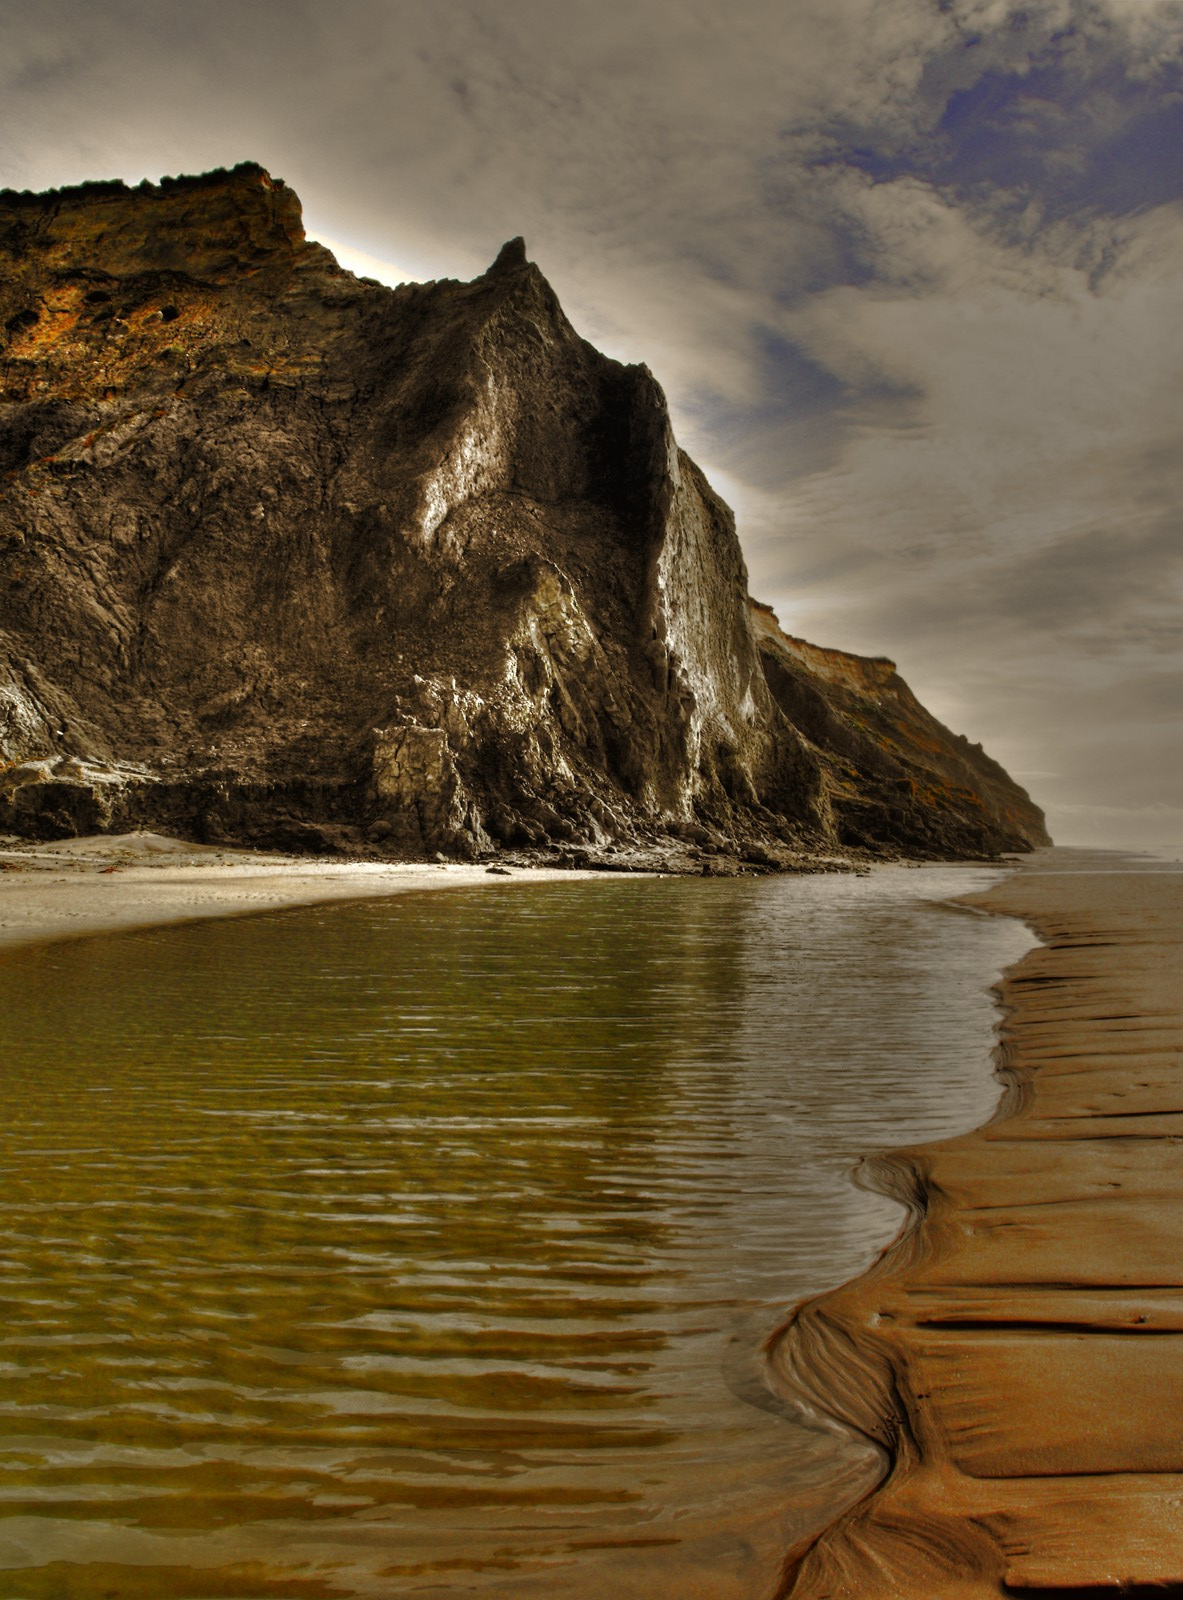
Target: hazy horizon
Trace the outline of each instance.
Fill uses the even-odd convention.
[[[3,185],[39,189],[112,176],[136,181],[256,159],[299,193],[308,230],[353,270],[388,280],[479,274],[506,238],[520,233],[579,331],[614,357],[647,363],[667,390],[679,438],[735,509],[755,595],[773,604],[787,630],[857,654],[888,655],[933,713],[998,758],[1044,807],[1057,843],[1168,847],[1183,839],[1178,505],[1183,459],[1174,439],[1183,340],[1177,260],[1183,236],[1183,7],[1174,0],[897,0],[802,0],[791,9],[744,0],[724,13],[698,0],[622,5],[346,0],[330,16],[303,0],[182,6],[49,0],[32,10],[3,5]]]

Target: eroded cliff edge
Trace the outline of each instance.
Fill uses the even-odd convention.
[[[984,854],[1046,842],[1041,813],[996,764],[928,718],[890,667],[790,640],[751,600],[732,515],[673,439],[663,393],[647,369],[614,363],[577,336],[519,239],[479,279],[387,287],[346,274],[323,248],[305,240],[296,196],[256,165],[197,178],[0,197],[0,828],[41,837],[145,825],[203,839],[407,855],[663,850],[683,866],[728,851],[771,866],[805,852],[848,847],[929,855]]]

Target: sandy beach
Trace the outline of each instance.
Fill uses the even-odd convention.
[[[801,1306],[770,1343],[771,1369],[785,1392],[875,1442],[884,1453],[880,1486],[787,1560],[781,1600],[894,1600],[1101,1592],[1120,1586],[1183,1586],[1183,1251],[1179,1235],[1183,1182],[1176,1154],[1183,1118],[1183,867],[1080,852],[1048,851],[970,904],[1025,921],[1044,942],[1008,974],[1000,990],[1006,1017],[999,1057],[1005,1089],[996,1118],[974,1133],[878,1158],[871,1177],[910,1207],[911,1224],[865,1276]],[[325,862],[187,845],[155,835],[139,834],[0,848],[0,948],[157,924],[450,887],[571,877],[570,871],[527,868],[491,879],[483,866]]]
[[[878,1167],[877,1178],[912,1206],[913,1223],[867,1275],[800,1308],[771,1345],[772,1362],[787,1388],[881,1445],[886,1473],[878,1489],[788,1561],[781,1597],[935,1600],[988,1596],[1183,1591],[1183,1253],[1179,1141],[1183,1123],[1183,867],[1054,850],[977,900],[983,909],[1023,918],[1044,942],[1009,973],[1000,991],[1007,1014],[1001,1051],[1005,1094],[996,1118],[964,1138],[891,1153]]]
[[[365,862],[328,860],[196,845],[151,833],[93,836],[37,845],[11,839],[0,847],[0,951],[14,946],[178,922],[258,913],[298,906],[520,880],[534,882],[596,875],[542,867],[499,868],[493,877],[484,865]]]

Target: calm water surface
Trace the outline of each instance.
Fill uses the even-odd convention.
[[[986,985],[1031,942],[1017,924],[923,903],[995,881],[987,870],[882,870],[868,877],[514,884],[91,939],[10,954],[0,960],[0,1595],[18,1600],[272,1600],[276,1597],[522,1596],[548,1600],[754,1600],[766,1591],[784,1547],[866,1479],[868,1460],[842,1441],[804,1426],[763,1384],[759,1344],[796,1299],[851,1277],[897,1229],[900,1212],[847,1177],[858,1155],[982,1122],[997,1099],[988,1064],[995,1014]]]

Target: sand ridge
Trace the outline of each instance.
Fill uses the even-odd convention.
[[[881,1486],[787,1562],[781,1597],[938,1600],[1017,1594],[1081,1594],[1140,1585],[1183,1590],[1183,1021],[1183,869],[1150,864],[1098,867],[1083,854],[1055,851],[970,903],[1024,919],[1045,942],[1022,960],[1000,987],[1008,1014],[1000,1054],[1006,1093],[996,1119],[968,1136],[892,1153],[880,1166],[880,1177],[913,1208],[915,1223],[863,1278],[800,1307],[770,1345],[771,1368],[785,1387],[875,1441],[885,1453],[886,1474]]]
[[[0,841],[0,951],[19,945],[192,920],[258,913],[302,905],[388,896],[405,892],[595,876],[586,872],[538,867],[501,869],[491,877],[486,866],[457,863],[394,863],[322,859],[196,845],[151,832],[83,837],[35,845],[13,839]]]

